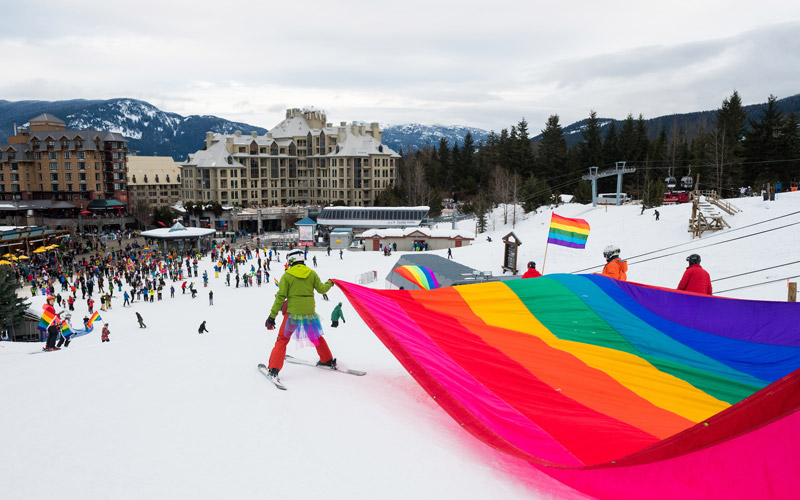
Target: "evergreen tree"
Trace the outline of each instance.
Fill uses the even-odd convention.
[[[0,266],[0,330],[6,329],[13,324],[15,328],[19,328],[23,324],[25,311],[31,305],[23,299],[18,297],[16,291],[19,287],[19,283],[13,270],[8,266]]]
[[[523,210],[530,212],[536,210],[539,206],[548,205],[552,202],[553,195],[550,186],[542,177],[538,177],[531,175],[523,184],[521,190],[521,198]]]
[[[603,166],[608,167],[612,165],[616,162],[622,160],[619,149],[618,140],[615,122],[611,121],[609,124],[603,143]]]
[[[538,148],[537,169],[538,175],[549,184],[559,184],[563,182],[565,174],[568,174],[567,168],[568,158],[568,151],[562,128],[560,124],[558,115],[551,115],[548,119],[545,129],[542,130],[542,138]]]
[[[790,173],[784,171],[786,165],[780,161],[786,158],[788,141],[784,133],[785,120],[782,112],[778,109],[775,95],[770,95],[758,121],[749,120],[749,131],[746,135],[743,143],[744,147],[746,163],[744,171],[744,178],[748,184],[758,184],[779,180]]]
[[[579,159],[585,169],[591,166],[600,166],[603,162],[603,142],[599,122],[596,111],[592,110],[588,121],[582,133],[583,141],[579,145],[579,150],[580,154]]]
[[[723,194],[723,187],[733,189],[742,185],[742,138],[746,120],[746,115],[742,107],[741,100],[736,90],[730,98],[723,100],[722,107],[718,109],[712,129],[707,139],[707,152],[706,163],[713,165],[712,178],[716,191]]]
[[[533,172],[534,166],[534,158],[533,151],[529,135],[527,122],[523,117],[518,123],[516,127],[516,141],[513,149],[515,172],[524,177],[528,176]]]
[[[639,156],[639,141],[635,123],[632,114],[629,114],[624,122],[620,131],[618,142],[621,157],[618,161],[625,161],[629,163],[632,163],[640,159]]]
[[[574,202],[584,204],[591,203],[592,192],[591,183],[589,180],[585,180],[581,179],[578,183],[576,187],[573,192]]]

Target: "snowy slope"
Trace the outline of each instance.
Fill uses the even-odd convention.
[[[111,343],[100,343],[99,333],[76,339],[68,349],[53,353],[37,353],[42,345],[0,343],[0,397],[4,426],[0,441],[4,456],[2,499],[270,498],[389,499],[583,498],[579,494],[482,444],[464,431],[424,393],[344,301],[345,324],[336,329],[326,328],[326,337],[339,361],[369,372],[364,378],[287,364],[280,375],[289,391],[276,391],[255,368],[266,359],[276,335],[262,326],[277,287],[229,288],[210,271],[207,260],[200,269],[209,269],[216,303],[209,308],[206,288],[194,299],[177,291],[176,298],[124,308],[116,298],[113,310],[101,313],[111,328]],[[613,241],[621,246],[623,258],[682,244],[637,260],[674,252],[678,254],[638,264],[631,258],[629,280],[675,287],[686,265],[685,256],[696,251],[714,279],[794,261],[799,235],[795,226],[700,249],[706,245],[800,221],[800,214],[744,229],[739,228],[800,210],[800,196],[791,193],[769,204],[756,199],[733,200],[744,212],[727,219],[735,229],[693,241],[685,228],[690,214],[688,205],[662,207],[660,221],[635,206],[599,208],[571,204],[557,208],[558,215],[585,218],[592,226],[586,251],[550,246],[545,264],[544,256],[549,210],[519,220],[514,230],[522,241],[520,263],[533,259],[548,273],[573,271],[603,264],[602,248]],[[379,288],[396,259],[369,252],[345,253],[344,260],[318,252],[319,275],[353,281],[358,273],[376,269]],[[511,230],[496,212],[489,225],[492,244],[482,234],[474,246],[452,250],[455,260],[476,268],[498,272],[502,254],[501,237]],[[797,264],[713,284],[719,290],[800,274]],[[786,300],[786,283],[782,282],[725,294],[736,297]],[[326,318],[344,295],[334,287],[330,302],[318,301],[318,312]],[[290,344],[289,354],[314,360],[314,349],[295,350]],[[139,329],[133,312],[141,312],[149,328]],[[196,334],[201,320],[206,320],[210,334]],[[474,222],[464,221],[462,227],[474,230]],[[518,480],[520,467],[530,479]],[[76,317],[87,311],[81,303]]]

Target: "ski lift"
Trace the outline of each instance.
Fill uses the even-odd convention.
[[[665,179],[666,186],[669,190],[674,189],[677,185],[677,181],[675,177],[670,176]]]
[[[693,179],[691,176],[691,165],[689,165],[689,170],[687,175],[681,178],[681,185],[684,189],[689,190],[691,190],[693,185]]]

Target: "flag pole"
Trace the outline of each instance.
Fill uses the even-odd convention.
[[[544,256],[543,264],[542,265],[541,274],[544,275],[544,272],[546,263],[547,251],[549,247],[549,240],[547,244],[546,243],[546,248]]]
[[[541,270],[541,274],[544,274],[545,267],[546,263],[547,251],[549,247],[549,234],[550,228],[548,228],[548,240],[546,244],[546,247],[543,261]],[[553,213],[551,211],[551,220],[550,227],[552,227],[552,217]]]

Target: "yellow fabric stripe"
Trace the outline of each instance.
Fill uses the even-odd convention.
[[[585,235],[589,235],[590,230],[579,227],[552,222],[551,221],[550,227],[581,234]]]
[[[641,397],[659,407],[695,422],[699,422],[729,407],[728,403],[717,399],[700,390],[683,380],[658,370],[648,362],[632,354],[587,344],[559,339],[535,318],[515,293],[501,283],[495,282],[474,286],[461,286],[456,288],[475,314],[483,319],[488,325],[510,329],[536,336],[553,348],[568,352],[592,368],[604,372]]]

